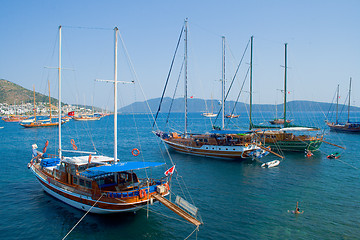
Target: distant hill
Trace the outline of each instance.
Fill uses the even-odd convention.
[[[4,79],[0,79],[0,103],[14,104],[29,103],[33,103],[33,91],[27,89],[21,86]],[[48,103],[50,101],[49,100],[48,96],[35,92],[36,103],[37,102],[44,102]],[[51,98],[51,100],[52,104],[56,105],[57,101],[55,98]]]
[[[34,94],[32,90],[29,90],[21,86],[9,81],[4,79],[0,79],[0,103],[6,103],[10,105],[16,104],[17,105],[24,103],[33,103],[33,94]],[[43,94],[36,92],[35,93],[35,99],[37,103],[41,102],[46,103],[50,102],[49,101],[49,97]],[[58,104],[58,99],[51,97],[51,104],[57,106]],[[83,107],[89,109],[93,108],[92,107],[87,105],[75,104],[79,107]],[[97,107],[94,107],[94,111],[102,111],[102,109]]]
[[[335,107],[335,104],[321,102],[307,101],[303,101],[298,100],[294,101],[287,102],[287,107],[288,111],[298,112],[307,111],[317,111],[328,112],[329,110],[334,111]],[[192,99],[188,99],[188,112],[211,112],[217,113],[220,109],[220,105],[218,100],[206,100],[194,98]],[[119,109],[119,112],[124,113],[148,113],[149,111],[146,102],[136,102],[129,105]],[[273,111],[273,112],[277,111],[279,116],[280,116],[283,111],[283,104],[274,105],[270,104],[253,104],[253,112],[260,111]],[[178,98],[173,100],[171,112],[184,112],[184,102],[183,98]],[[152,112],[156,113],[161,98],[149,99],[148,103]],[[168,97],[163,99],[162,106],[160,112],[167,113],[171,104],[172,99]],[[243,112],[249,110],[249,104],[247,103],[239,102],[236,104],[236,108],[235,112]],[[226,113],[230,113],[235,105],[235,101],[227,101],[225,109],[226,109]],[[356,107],[351,107],[350,111],[360,111],[360,108]],[[213,111],[211,110],[211,106],[213,106]]]

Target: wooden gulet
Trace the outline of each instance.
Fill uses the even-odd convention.
[[[117,87],[118,82],[117,79],[117,44],[118,28],[114,29],[115,35],[114,80],[110,81],[114,83],[114,156],[110,157],[98,155],[94,152],[78,151],[75,141],[71,140],[74,150],[68,150],[62,149],[61,128],[60,120],[61,116],[61,25],[59,28],[59,65],[58,69],[59,75],[59,155],[49,158],[42,154],[38,154],[29,162],[28,166],[43,188],[47,193],[69,205],[84,211],[100,214],[107,214],[134,211],[136,211],[153,202],[158,200],[162,202],[166,202],[164,197],[170,194],[170,184],[171,174],[157,179],[146,176],[142,178],[137,175],[135,171],[139,170],[157,167],[164,165],[164,163],[154,162],[119,162],[117,155]],[[190,222],[198,226],[200,222],[194,217],[188,214],[183,214],[183,211],[178,211],[179,206],[175,206],[170,203],[165,205]],[[87,154],[82,156],[74,157],[63,157],[62,152],[73,152]],[[49,142],[47,142],[42,152],[45,153]],[[138,155],[140,152],[136,153],[132,152],[134,156]],[[36,150],[36,144],[32,146]]]
[[[184,23],[184,69],[184,107],[185,105],[184,114],[184,133],[170,132],[167,133],[159,130],[153,132],[167,145],[167,146],[179,152],[192,155],[228,159],[238,159],[238,160],[250,157],[250,153],[259,149],[261,149],[254,144],[252,144],[254,140],[251,136],[251,131],[224,131],[225,121],[225,36],[222,37],[222,79],[221,92],[222,100],[221,123],[222,127],[220,131],[214,130],[209,133],[199,134],[189,134],[187,127],[188,123],[187,114],[187,66],[188,65],[187,58],[187,18]]]

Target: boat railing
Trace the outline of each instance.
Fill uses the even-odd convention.
[[[157,192],[157,185],[152,185],[152,186],[140,188],[136,190],[116,192],[112,191],[106,191],[102,192],[105,193],[107,198],[127,198],[131,197],[140,196],[140,191],[145,191],[145,194]]]

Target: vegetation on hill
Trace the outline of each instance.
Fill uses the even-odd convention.
[[[27,89],[21,86],[9,81],[4,79],[0,79],[0,103],[15,104],[28,103],[32,103],[33,101],[33,91]],[[49,98],[45,95],[40,93],[35,92],[36,103],[37,102],[49,102]],[[51,98],[51,103],[56,106],[57,101],[55,98]]]

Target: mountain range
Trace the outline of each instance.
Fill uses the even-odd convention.
[[[335,110],[335,104],[321,102],[298,100],[286,102],[288,111],[298,112],[307,111],[319,111],[326,112]],[[188,101],[188,112],[209,112],[218,113],[220,110],[221,102],[217,100],[207,100],[195,98],[190,98]],[[178,98],[173,100],[169,97],[165,97],[162,102],[160,112],[168,113],[171,105],[171,112],[184,112],[184,98]],[[148,113],[149,111],[146,102],[135,102],[118,110],[123,113]],[[227,101],[225,106],[226,114],[233,112],[235,114],[240,112],[249,111],[249,104],[241,102],[235,103],[235,101]],[[283,114],[284,104],[253,104],[253,111],[277,111],[279,116]],[[147,101],[152,113],[156,113],[160,102],[160,98],[155,98]],[[350,111],[360,111],[360,108],[351,106]],[[233,111],[234,106],[235,106],[235,110]],[[339,107],[340,110],[342,107]]]
[[[0,79],[0,103],[14,104],[27,103],[33,103],[33,91],[4,79]],[[287,102],[287,109],[291,111],[319,111],[326,112],[335,110],[335,104],[321,102],[298,100]],[[219,100],[207,100],[196,98],[188,98],[188,112],[212,112],[216,113],[219,112],[221,105]],[[160,102],[160,98],[155,98],[147,101],[139,102],[135,102],[119,109],[119,113],[149,113],[148,104],[152,113],[156,113]],[[160,112],[168,113],[171,105],[171,112],[184,112],[184,102],[183,98],[178,98],[173,100],[166,96],[163,100]],[[283,111],[283,104],[273,105],[275,104],[253,104],[253,111],[277,111],[279,116],[281,116]],[[231,113],[236,103],[236,105],[234,113],[249,111],[249,104],[241,102],[235,103],[234,101],[227,101],[225,109],[227,114]],[[36,92],[35,94],[36,102],[48,102],[48,96]],[[351,106],[350,111],[360,111],[359,107]],[[52,98],[51,99],[52,104],[56,105],[58,99]],[[91,106],[83,106],[88,108]],[[344,107],[338,107],[341,109]]]

